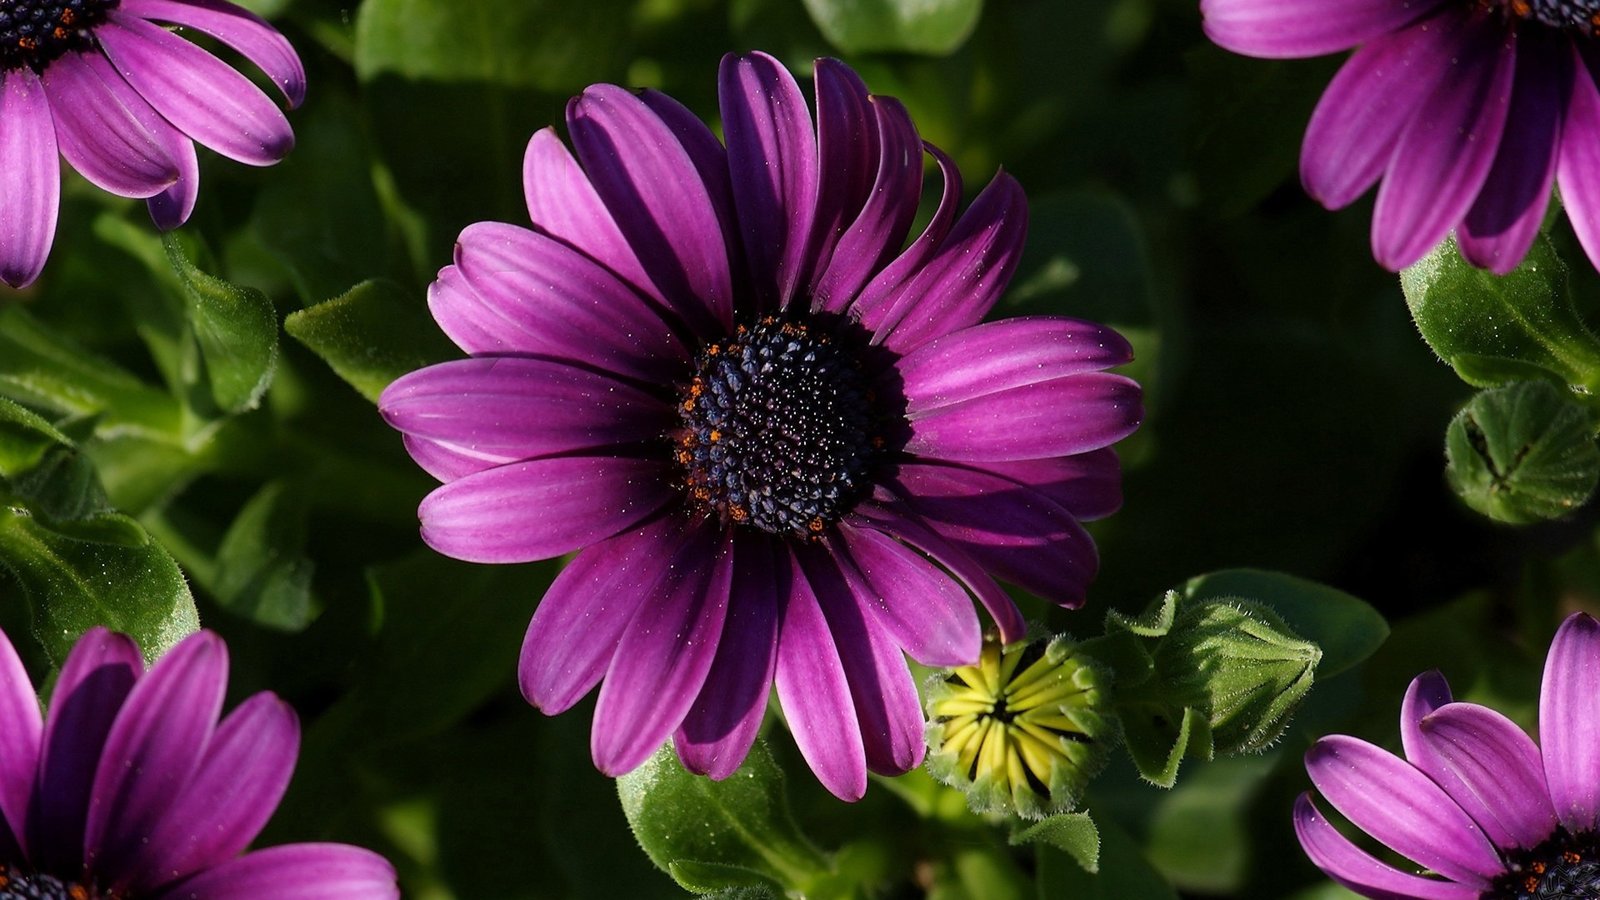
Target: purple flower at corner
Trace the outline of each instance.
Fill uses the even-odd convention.
[[[1331,210],[1346,206],[1380,181],[1372,227],[1373,252],[1380,263],[1395,271],[1416,261],[1453,229],[1465,259],[1503,275],[1523,260],[1540,227],[1554,184],[1589,260],[1600,267],[1600,59],[1600,0],[1200,0],[1205,30],[1214,42],[1237,53],[1270,58],[1310,57],[1356,48],[1321,98],[1306,132],[1300,166],[1306,191]]]
[[[0,897],[34,900],[300,900],[385,900],[399,897],[392,866],[371,851],[340,844],[291,844],[240,854],[265,825],[289,782],[299,743],[298,721],[289,706],[268,692],[252,696],[219,721],[228,672],[226,647],[216,635],[203,631],[186,638],[146,672],[134,641],[95,627],[80,638],[63,665],[45,716],[12,645],[0,632]]]
[[[1479,705],[1454,701],[1443,676],[1432,671],[1412,681],[1400,712],[1404,759],[1356,738],[1336,735],[1320,739],[1307,753],[1306,766],[1319,792],[1358,828],[1430,873],[1413,875],[1380,861],[1341,834],[1319,811],[1308,793],[1299,798],[1293,816],[1304,851],[1334,880],[1365,897],[1442,900],[1600,897],[1600,699],[1600,621],[1581,613],[1570,616],[1558,631],[1546,659],[1539,710],[1539,745],[1501,713]]]
[[[1062,604],[1077,604],[1098,560],[1080,520],[1109,514],[1121,504],[1119,464],[1109,446],[1135,429],[1142,415],[1138,385],[1104,369],[1130,361],[1129,343],[1108,328],[1080,320],[1037,316],[979,325],[1011,278],[1023,246],[1027,205],[1017,182],[1001,172],[959,218],[960,176],[947,156],[924,143],[897,100],[870,95],[854,72],[833,59],[816,62],[817,124],[796,81],[775,59],[761,53],[724,58],[718,83],[726,143],[664,93],[592,85],[567,106],[574,157],[551,128],[533,135],[523,178],[533,229],[489,222],[468,226],[428,295],[435,319],[470,358],[410,373],[387,388],[379,407],[420,465],[444,482],[420,506],[423,539],[446,555],[481,562],[537,561],[580,550],[546,593],[527,631],[518,673],[525,698],[548,714],[567,709],[600,683],[591,754],[606,774],[629,772],[671,737],[686,767],[721,779],[736,770],[753,744],[772,684],[800,750],[826,787],[845,799],[863,795],[868,770],[900,774],[919,764],[925,748],[920,703],[904,654],[935,667],[976,662],[982,640],[975,595],[1010,642],[1024,636],[1022,617],[990,573]],[[943,173],[943,197],[923,232],[905,244],[922,192],[925,149]]]
[[[298,56],[283,36],[256,15],[223,0],[0,0],[0,280],[16,288],[32,283],[43,269],[54,239],[60,195],[60,157],[97,187],[120,196],[145,199],[154,222],[165,231],[185,223],[197,201],[199,178],[196,143],[248,165],[269,165],[283,158],[294,145],[290,125],[272,100],[246,77],[200,47],[156,23],[165,23],[205,34],[233,48],[265,73],[292,107],[304,99],[305,74]]]

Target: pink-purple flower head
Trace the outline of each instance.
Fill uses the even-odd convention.
[[[899,774],[919,764],[925,747],[918,695],[903,654],[937,667],[976,662],[983,632],[971,597],[983,603],[1008,641],[1022,637],[1025,623],[992,574],[1066,606],[1080,602],[1098,558],[1079,521],[1109,514],[1120,505],[1120,469],[1109,446],[1132,431],[1142,417],[1138,385],[1106,370],[1132,358],[1125,339],[1089,321],[1039,316],[979,325],[1010,279],[1023,246],[1027,205],[1016,181],[1001,172],[959,218],[960,176],[946,155],[924,143],[898,101],[870,95],[853,71],[832,59],[816,63],[816,123],[794,78],[769,55],[726,57],[718,81],[726,144],[670,96],[597,84],[570,102],[567,117],[575,157],[550,128],[532,136],[523,175],[533,229],[486,222],[468,227],[428,295],[435,319],[472,358],[422,369],[391,384],[379,405],[418,463],[444,482],[420,507],[424,540],[447,555],[488,563],[534,560],[580,551],[544,596],[527,632],[519,670],[524,696],[548,714],[567,709],[601,682],[591,748],[599,769],[615,775],[636,767],[670,737],[690,770],[725,778],[752,746],[772,683],[800,749],[825,786],[843,798],[862,796],[868,770]],[[925,149],[943,174],[943,196],[924,231],[905,243],[922,192]]]
[[[1594,74],[1600,70],[1600,0],[1200,0],[1206,32],[1215,42],[1233,51],[1261,57],[1308,57],[1357,48],[1325,92],[1306,130],[1300,172],[1307,191],[1328,208],[1344,207],[1379,182],[1371,239],[1377,261],[1394,271],[1412,264],[1454,229],[1461,252],[1472,263],[1503,275],[1522,261],[1539,229],[1553,185],[1558,184],[1570,220],[1590,260],[1600,267],[1600,95]]]
[[[258,16],[223,0],[0,0],[0,280],[16,288],[32,283],[42,270],[53,242],[59,206],[61,158],[93,184],[115,195],[145,199],[156,225],[166,230],[185,223],[195,206],[199,182],[196,142],[232,159],[252,165],[268,165],[281,159],[293,146],[293,132],[279,107],[247,78],[210,53],[156,23],[167,23],[215,37],[260,68],[294,107],[304,98],[305,72],[289,42]]]
[[[293,709],[268,692],[252,696],[219,721],[228,674],[227,649],[216,635],[203,631],[184,639],[146,672],[134,641],[97,627],[83,635],[66,658],[44,716],[27,675],[6,636],[0,632],[0,897],[45,900],[383,900],[399,897],[392,866],[373,852],[343,844],[290,844],[241,854],[269,819],[288,784],[297,754],[299,729]]]
[[[1401,707],[1402,758],[1353,737],[1333,736],[1319,740],[1306,755],[1306,766],[1316,789],[1358,828],[1424,869],[1419,875],[1379,861],[1336,830],[1319,812],[1308,793],[1296,802],[1295,829],[1308,856],[1333,879],[1366,897],[1442,900],[1600,897],[1600,625],[1594,618],[1581,613],[1569,617],[1558,631],[1547,656],[1540,699],[1538,744],[1502,714],[1477,704],[1454,702],[1444,678],[1435,671],[1414,679]]]

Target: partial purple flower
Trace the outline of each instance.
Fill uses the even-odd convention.
[[[1268,58],[1309,57],[1357,48],[1326,90],[1307,128],[1301,159],[1301,178],[1308,192],[1330,210],[1346,206],[1380,181],[1372,229],[1373,252],[1380,263],[1394,271],[1414,263],[1453,229],[1465,259],[1502,275],[1522,261],[1539,229],[1554,184],[1559,184],[1563,205],[1590,260],[1600,267],[1600,59],[1600,0],[1200,0],[1205,30],[1216,43],[1235,52]]]
[[[165,230],[185,223],[197,202],[199,179],[195,142],[251,166],[279,161],[293,147],[293,132],[279,107],[247,78],[205,50],[156,23],[167,23],[211,36],[252,62],[276,85],[291,108],[303,100],[306,77],[298,56],[283,36],[256,15],[223,0],[0,0],[0,280],[16,288],[32,283],[41,272],[53,243],[60,195],[60,157],[92,183],[115,195],[145,199],[156,225]]]
[[[82,636],[68,655],[44,716],[27,675],[6,636],[0,632],[0,897],[48,900],[318,900],[398,898],[392,866],[371,851],[340,844],[291,844],[241,854],[267,822],[288,784],[297,754],[299,729],[293,709],[268,692],[252,696],[219,721],[228,672],[227,650],[217,635],[202,631],[180,642],[146,673],[136,644],[128,638],[96,627]]]
[[[1569,617],[1558,631],[1547,656],[1539,712],[1539,745],[1502,714],[1477,704],[1454,702],[1445,679],[1435,671],[1414,679],[1401,706],[1402,758],[1353,737],[1338,735],[1320,739],[1307,754],[1305,765],[1319,792],[1354,825],[1420,867],[1422,872],[1405,872],[1375,858],[1336,830],[1314,805],[1309,792],[1298,799],[1293,817],[1300,842],[1312,861],[1337,882],[1366,897],[1441,900],[1600,896],[1600,695],[1600,621],[1582,612]]]
[[[772,684],[801,752],[829,790],[851,800],[865,792],[867,771],[905,773],[924,755],[921,707],[904,654],[935,667],[976,662],[983,632],[971,597],[986,606],[1007,642],[1023,637],[1024,621],[993,575],[1067,606],[1079,604],[1098,559],[1081,523],[1120,506],[1120,467],[1109,446],[1134,430],[1142,417],[1139,386],[1105,370],[1131,360],[1129,343],[1103,325],[1052,316],[979,324],[1011,278],[1023,246],[1027,205],[1016,181],[1001,172],[959,218],[960,178],[949,158],[924,142],[895,99],[870,95],[850,68],[827,58],[816,63],[816,124],[797,82],[776,60],[761,53],[724,58],[719,84],[726,145],[670,96],[597,84],[569,103],[567,119],[576,158],[550,128],[532,136],[523,175],[533,230],[490,222],[467,227],[428,296],[436,320],[472,358],[430,367],[395,381],[379,403],[417,461],[444,483],[420,507],[424,540],[444,554],[485,563],[537,560],[580,551],[547,592],[528,629],[518,673],[525,698],[548,714],[566,710],[601,682],[591,748],[600,770],[615,775],[635,768],[670,736],[687,768],[722,779],[737,769],[754,741]],[[905,243],[922,191],[925,150],[939,163],[944,195],[923,232]]]

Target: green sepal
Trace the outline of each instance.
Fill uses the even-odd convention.
[[[422,306],[398,286],[388,281],[370,280],[355,286],[343,295],[287,316],[284,330],[322,358],[342,378],[369,400],[376,402],[383,389],[398,376],[459,354],[426,314]]]
[[[1009,839],[1012,845],[1043,843],[1053,846],[1065,852],[1087,872],[1093,874],[1099,871],[1100,838],[1098,829],[1091,817],[1085,812],[1073,812],[1050,817],[1012,832]]]
[[[882,52],[945,55],[953,52],[963,44],[974,30],[982,12],[982,0],[804,0],[804,4],[818,28],[832,45],[849,54]]]
[[[1564,388],[1542,381],[1526,381],[1479,393],[1453,418],[1446,432],[1447,477],[1454,491],[1473,509],[1500,522],[1523,524],[1562,517],[1587,502],[1600,479],[1600,449],[1595,445],[1595,416]]]
[[[200,270],[174,231],[163,234],[162,245],[178,281],[185,303],[186,315],[194,334],[211,400],[222,413],[233,414],[255,408],[274,377],[278,352],[277,315],[270,300],[260,290],[236,285]]]
[[[1347,670],[1371,656],[1387,639],[1390,629],[1382,615],[1369,604],[1349,594],[1323,584],[1274,571],[1241,568],[1222,570],[1194,577],[1183,586],[1182,594],[1189,601],[1198,602],[1242,596],[1271,608],[1294,632],[1315,643],[1323,652],[1316,673],[1324,680]]]

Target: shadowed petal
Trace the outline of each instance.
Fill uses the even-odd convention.
[[[821,57],[814,64],[814,80],[817,103],[818,170],[829,175],[819,180],[811,255],[821,263],[828,261],[840,236],[871,196],[874,172],[879,154],[878,126],[865,84],[852,69],[835,59]],[[816,284],[823,274],[823,268],[813,269],[812,294],[816,294]]]
[[[305,99],[306,75],[300,59],[286,38],[259,16],[234,4],[214,0],[122,0],[118,9],[129,15],[169,22],[205,33],[228,45],[258,67],[280,90],[291,107],[298,107]]]
[[[60,187],[60,167],[53,116],[43,85],[30,69],[19,69],[0,73],[0,280],[13,287],[24,287],[36,280],[47,260],[56,228]]]
[[[43,724],[38,698],[20,659],[4,633],[0,631],[0,820],[0,845],[8,838],[20,845],[24,834],[39,761]]]
[[[962,194],[962,182],[959,170],[953,160],[935,146],[924,142],[923,149],[933,157],[939,168],[943,184],[940,201],[923,232],[891,263],[878,272],[850,305],[849,313],[871,332],[883,325],[908,280],[920,273],[924,265],[939,249],[951,231]],[[829,302],[836,303],[846,298],[834,298]]]
[[[41,77],[55,117],[56,138],[62,156],[91,183],[120,197],[145,198],[162,192],[180,176],[172,145],[183,139],[96,53],[67,55],[49,67]]]
[[[1102,518],[1115,512],[1122,506],[1121,474],[1120,463],[1114,449],[1104,448],[1077,455],[1034,460],[994,461],[964,465],[963,467],[996,475],[1037,491],[1059,505],[1080,522]]]
[[[873,611],[877,620],[912,658],[927,666],[972,665],[978,658],[983,637],[972,598],[951,575],[938,568],[921,555],[880,532],[841,524],[838,530],[844,546],[836,551],[848,556],[865,583],[857,586],[858,600]]]
[[[515,463],[469,475],[436,489],[423,500],[419,510],[424,541],[441,553],[472,562],[524,562],[552,558],[621,532],[662,507],[676,497],[666,481],[664,463],[635,459],[607,457],[558,457]]]
[[[1294,810],[1294,827],[1302,847],[1313,862],[1335,881],[1362,896],[1376,898],[1415,898],[1419,900],[1477,900],[1481,892],[1471,887],[1405,873],[1377,860],[1347,839],[1322,816],[1313,803],[1308,792],[1297,797]]]
[[[1237,53],[1264,58],[1299,58],[1317,56],[1346,50],[1403,27],[1438,7],[1444,0],[1418,0],[1398,3],[1394,0],[1201,0],[1202,23],[1208,37],[1219,45]]]
[[[863,740],[840,655],[816,596],[799,562],[790,556],[791,590],[786,600],[775,673],[776,690],[786,721],[804,758],[823,785],[837,797],[852,802],[863,797],[866,787],[866,760]]]
[[[1431,751],[1423,756],[1422,770],[1440,785],[1481,827],[1497,847],[1533,848],[1552,834],[1557,823],[1549,798],[1538,747],[1525,733],[1501,713],[1472,703],[1452,703],[1421,719],[1420,735]]]
[[[362,848],[332,843],[300,843],[258,850],[208,870],[163,892],[156,900],[362,900],[395,900],[400,897],[393,868],[383,857]]]
[[[186,223],[197,203],[200,179],[199,165],[194,142],[188,138],[174,132],[178,138],[172,147],[174,161],[177,167],[178,176],[175,182],[160,193],[148,198],[147,207],[154,223],[163,231],[172,230]]]
[[[1403,750],[1408,761],[1427,772],[1428,766],[1424,764],[1424,757],[1432,755],[1429,742],[1422,740],[1420,725],[1423,718],[1446,704],[1454,701],[1446,679],[1436,669],[1419,675],[1411,682],[1403,699],[1400,718],[1400,730]]]
[[[1015,388],[937,409],[911,418],[906,452],[931,458],[975,462],[1032,459],[1070,455],[1106,447],[1133,433],[1142,420],[1141,391],[1137,383],[1123,376],[1097,372],[1072,376]]]
[[[1355,825],[1400,854],[1455,881],[1482,889],[1503,869],[1498,854],[1479,826],[1436,784],[1412,765],[1369,743],[1342,734],[1319,739],[1306,754],[1307,771],[1319,791]]]
[[[1582,612],[1569,617],[1559,629],[1547,656],[1540,697],[1539,721],[1544,770],[1555,811],[1562,824],[1572,831],[1592,831],[1600,820],[1600,743],[1594,738],[1600,723],[1600,621]]]
[[[731,537],[717,528],[696,527],[627,625],[603,681],[597,701],[591,737],[591,750],[597,768],[608,775],[619,776],[641,765],[680,726],[701,689],[714,660],[727,611],[734,567]]]
[[[1596,267],[1600,269],[1600,92],[1576,48],[1571,51],[1575,61],[1575,74],[1570,84],[1571,93],[1565,113],[1557,172],[1557,179],[1568,218],[1586,254]]]

